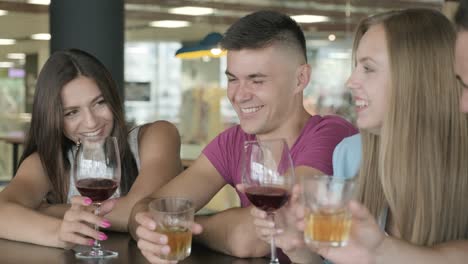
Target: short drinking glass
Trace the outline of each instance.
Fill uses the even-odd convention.
[[[351,215],[347,206],[348,202],[353,198],[355,185],[353,178],[344,178],[325,175],[313,176],[304,177],[302,182],[303,192],[303,198],[305,205],[305,209],[306,225],[304,233],[304,241],[308,244],[316,246],[327,246],[338,247],[345,246],[348,240],[351,224]]]
[[[164,197],[153,200],[149,205],[149,210],[151,215],[157,226],[155,231],[168,237],[168,245],[170,248],[169,254],[161,257],[165,259],[173,261],[179,261],[184,259],[190,255],[192,238],[191,226],[194,219],[194,208],[191,201],[183,198],[173,197]]]

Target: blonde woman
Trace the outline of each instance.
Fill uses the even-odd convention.
[[[410,9],[383,13],[366,19],[358,26],[354,46],[354,69],[347,83],[356,102],[357,124],[361,131],[362,141],[362,163],[358,178],[358,202],[351,202],[350,207],[353,217],[351,236],[347,246],[340,248],[312,248],[310,252],[305,251],[300,233],[280,231],[277,244],[297,263],[322,263],[312,251],[336,264],[389,263],[466,263],[468,256],[468,208],[466,201],[468,190],[468,117],[460,112],[458,103],[462,90],[455,77],[454,68],[454,46],[456,34],[450,22],[438,11],[423,9]],[[271,231],[262,211],[252,210],[260,238]],[[294,210],[292,203],[287,209]],[[303,223],[299,222],[299,227],[304,228]]]

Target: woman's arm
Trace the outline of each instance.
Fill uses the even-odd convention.
[[[42,166],[38,154],[34,153],[22,162],[16,175],[0,194],[0,237],[7,239],[26,242],[48,246],[59,247],[63,245],[59,242],[57,234],[62,220],[39,213],[36,210],[41,203],[50,188],[49,181]]]
[[[156,122],[148,124],[140,128],[138,141],[140,162],[140,171],[136,180],[127,195],[118,199],[118,201],[113,209],[106,217],[112,222],[111,230],[126,232],[130,214],[133,207],[138,201],[151,194],[168,182],[182,171],[182,166],[180,158],[180,137],[176,127],[172,124],[166,121],[156,121]]]

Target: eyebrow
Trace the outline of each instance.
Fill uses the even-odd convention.
[[[90,103],[92,104],[101,99],[102,97],[103,99],[103,95],[101,94],[99,94],[99,95],[92,99]],[[63,107],[65,108],[62,110],[66,111],[73,110],[79,108],[78,106],[71,106],[67,107]]]
[[[230,76],[235,77],[235,75],[231,73],[227,70],[225,70],[225,75],[229,75]]]
[[[370,57],[366,56],[367,57],[360,58],[358,61],[362,63],[363,62],[370,61],[374,63],[377,63],[375,60]]]
[[[249,79],[262,78],[267,77],[267,75],[262,73],[253,73],[255,74],[250,74],[247,76]],[[229,76],[236,77],[235,75],[231,73],[227,70],[226,69],[225,74]]]

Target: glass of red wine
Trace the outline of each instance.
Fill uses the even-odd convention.
[[[74,162],[72,166],[72,172],[76,188],[82,196],[88,197],[92,200],[95,207],[94,213],[98,216],[100,209],[101,203],[111,197],[117,189],[120,183],[121,173],[120,158],[117,140],[115,137],[98,138],[91,137],[81,139],[81,140],[74,158]],[[118,253],[113,251],[102,249],[99,240],[95,240],[92,249],[88,251],[80,252],[75,254],[77,258],[102,258],[117,257]],[[96,224],[94,229],[98,230],[99,228]]]
[[[269,140],[246,141],[244,144],[244,152],[242,182],[245,188],[246,195],[250,202],[257,208],[266,212],[270,218],[274,221],[274,212],[285,205],[289,199],[294,183],[294,170],[288,146],[284,139],[273,139]],[[276,254],[275,237],[271,235],[270,245],[271,247],[271,253],[270,264],[278,264],[279,262]]]

